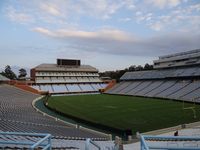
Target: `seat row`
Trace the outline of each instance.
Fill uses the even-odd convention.
[[[73,82],[77,83],[92,82],[103,82],[97,77],[36,77],[35,82],[38,83],[75,83]]]
[[[200,80],[194,80],[196,81],[188,80],[143,80],[139,81],[124,81],[117,84],[111,89],[105,92],[113,95],[114,94],[129,95],[138,96],[153,97],[164,98],[189,101],[194,101],[200,103]]]
[[[90,132],[88,132],[82,129],[78,129],[72,126],[70,126],[64,123],[43,115],[35,110],[32,106],[32,101],[40,96],[40,95],[33,94],[19,89],[11,86],[6,85],[4,86],[0,86],[0,130],[4,132],[19,132],[40,133],[49,133],[53,135],[53,137],[59,137],[66,138],[70,137],[87,138],[100,138],[105,139],[105,136],[96,133]]]
[[[32,86],[33,88],[38,90],[41,91],[47,91],[51,93],[66,93],[81,92],[79,93],[84,92],[96,92],[100,90],[98,89],[101,89],[105,88],[106,84],[104,83],[98,83],[96,84],[52,84],[38,85],[34,85]]]
[[[74,77],[81,76],[87,76],[85,77],[90,76],[97,76],[98,77],[99,76],[98,73],[94,73],[82,72],[36,72],[36,76],[70,76],[68,77],[73,76],[71,77],[76,76]]]
[[[200,76],[200,68],[198,67],[190,67],[188,68],[183,68],[173,69],[175,68],[167,69],[157,70],[143,71],[127,72],[121,77],[121,80],[135,80],[152,79],[159,79],[170,78],[185,77],[196,76]]]

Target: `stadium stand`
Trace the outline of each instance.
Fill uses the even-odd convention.
[[[179,53],[169,55],[161,56],[160,56],[158,60],[154,60],[154,68],[166,68],[182,66],[188,66],[200,64],[200,49],[195,49],[197,50],[193,50]]]
[[[105,93],[110,94],[115,94],[128,95],[139,96],[152,97],[172,99],[178,100],[182,100],[190,102],[195,102],[200,103],[200,64],[200,49],[194,50],[186,52],[178,53],[159,57],[159,59],[154,61],[154,70],[143,71],[127,72],[120,78],[120,82],[118,83],[112,88],[106,91]]]
[[[99,92],[99,89],[105,88],[105,83],[99,78],[98,71],[97,69],[91,66],[87,65],[81,65],[81,64],[80,60],[75,60],[57,59],[57,64],[42,64],[32,69],[31,70],[31,77],[34,82],[34,84],[32,84],[32,88],[33,88],[40,91],[48,91],[49,93],[56,94],[78,93],[84,93],[91,92],[89,93]]]
[[[119,83],[115,84],[112,88],[107,90],[106,93],[111,94],[129,95],[151,97],[165,98],[170,99],[187,101],[200,103],[200,60],[200,50],[192,50],[192,51],[159,57],[159,60],[154,61],[154,70],[147,71],[127,72],[121,78]],[[60,121],[38,113],[32,106],[32,101],[40,96],[8,85],[0,85],[0,132],[8,132],[39,133],[47,133],[52,135],[52,143],[53,149],[85,149],[85,139],[90,138],[93,140],[103,149],[114,149],[114,141],[107,141],[108,137],[102,134],[86,130],[66,124]],[[103,89],[108,85],[99,79],[98,70],[90,66],[80,65],[80,60],[62,60],[58,59],[56,64],[43,64],[36,67],[31,70],[31,76],[35,83],[31,86],[38,91],[47,91],[52,94],[84,93],[94,93],[99,91],[99,89]],[[188,141],[183,142],[177,146],[178,138],[172,137],[177,141],[172,143],[168,137],[157,139],[154,137],[150,137],[151,142],[159,143],[157,141],[167,138],[169,142],[164,146],[162,142],[157,148],[165,147],[167,149],[175,145],[175,150],[178,146],[181,149],[199,149],[199,127],[195,131],[191,130],[187,133],[194,133],[198,138],[194,138],[191,140],[198,140],[198,142],[191,142],[190,137],[186,137]],[[25,141],[30,143],[40,140],[40,139],[30,135],[25,137],[12,135],[7,135],[5,136],[0,133],[0,140],[5,142],[12,141]],[[28,147],[16,145],[0,144],[0,149],[23,149]],[[0,82],[7,80],[0,75]],[[94,145],[90,145],[90,149],[95,149]],[[138,149],[135,147],[131,147],[131,149]]]
[[[71,126],[64,123],[48,117],[43,115],[35,110],[32,106],[32,101],[41,95],[33,94],[30,92],[25,91],[12,86],[0,84],[0,89],[0,132],[23,132],[30,133],[48,133],[52,135],[52,145],[54,149],[84,149],[85,143],[86,138],[90,138],[97,141],[101,146],[102,148],[114,146],[113,141],[105,141],[109,138],[104,135],[99,133],[98,133]],[[16,141],[23,138],[27,141],[31,141],[38,140],[37,137],[35,140],[32,136],[26,137],[18,137],[13,135],[8,139],[12,139]],[[0,140],[8,138],[8,136],[2,136],[0,133]],[[13,148],[13,146],[7,144],[6,147],[10,147]],[[15,147],[16,149],[20,149],[22,147]],[[0,149],[4,146],[0,144]]]

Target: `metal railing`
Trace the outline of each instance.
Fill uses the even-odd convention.
[[[23,149],[25,148],[28,149],[33,150],[37,148],[39,148],[43,150],[51,150],[51,135],[49,134],[45,134],[29,133],[11,132],[0,132],[0,148],[7,147],[11,147],[12,149],[13,145],[15,148],[16,146]]]
[[[98,150],[101,150],[101,147],[94,141],[92,141],[89,137],[87,140],[86,138],[85,149],[85,150],[89,150],[89,145],[91,144],[95,146]]]
[[[149,150],[153,149],[168,150],[200,150],[200,137],[184,136],[156,136],[140,135],[140,138],[141,150]],[[163,143],[157,144],[152,144],[151,142],[157,142],[161,142]],[[169,145],[169,142],[173,142],[173,144]],[[163,142],[167,142],[164,145]],[[150,140],[150,143],[147,142],[149,142]]]
[[[85,144],[85,150],[95,150],[94,147],[98,150],[119,150],[119,145],[116,144],[112,146],[107,146],[109,145],[105,146],[101,145],[101,146],[96,142],[89,138],[87,138]],[[91,145],[95,146],[92,148],[89,146]]]

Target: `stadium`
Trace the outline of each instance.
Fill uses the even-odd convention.
[[[62,59],[57,59],[57,64],[41,64],[31,69],[31,81],[25,82],[10,80],[0,74],[0,118],[1,122],[0,127],[0,149],[70,149],[93,150],[97,149],[108,150],[114,150],[123,149],[122,140],[124,144],[124,149],[139,149],[143,150],[152,149],[200,149],[200,121],[200,49],[162,56],[157,60],[153,60],[154,66],[153,70],[127,72],[121,77],[119,82],[111,81],[103,81],[99,76],[97,69],[89,65],[82,65],[80,60]],[[176,138],[173,133],[178,130],[180,135]]]

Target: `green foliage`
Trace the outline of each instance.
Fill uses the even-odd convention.
[[[8,64],[5,68],[4,72],[3,70],[1,74],[6,77],[12,80],[18,79],[17,78],[17,77],[15,73],[14,73],[9,65]]]
[[[20,68],[22,69],[19,69],[19,73],[18,78],[22,78],[26,77],[27,73],[25,69],[24,68]]]
[[[99,73],[100,77],[110,77],[112,79],[116,79],[118,82],[120,78],[125,72],[129,71],[126,69],[124,70],[110,71],[102,72],[104,73]]]
[[[197,117],[195,120],[193,117],[193,112],[190,110],[182,110],[182,102],[175,101],[169,100],[163,100],[157,99],[127,96],[123,96],[109,95],[101,94],[103,95],[93,95],[71,96],[61,96],[51,97],[48,102],[48,106],[68,115],[77,117],[85,120],[91,122],[105,125],[106,126],[120,129],[121,130],[132,129],[133,133],[138,132],[144,132],[164,128],[173,126],[185,123],[195,122],[200,120],[200,106],[196,104],[196,109],[198,109],[197,113]],[[185,103],[185,107],[190,107],[194,104]]]
[[[126,68],[122,70],[111,71],[107,71],[99,73],[100,75],[100,77],[110,77],[112,79],[116,79],[118,82],[120,78],[125,72],[129,71],[130,72],[136,71],[151,70],[153,69],[153,65],[149,65],[147,62],[144,66],[144,67],[140,65],[136,66],[137,65],[133,65],[128,68]]]

